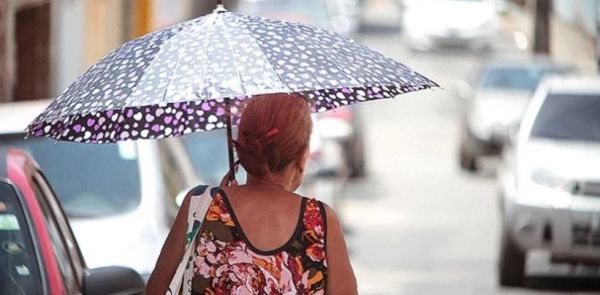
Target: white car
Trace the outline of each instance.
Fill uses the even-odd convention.
[[[552,75],[564,75],[574,71],[571,67],[556,64],[545,56],[532,57],[515,59],[499,59],[487,63],[482,70],[477,72],[476,78],[472,85],[465,82],[459,82],[457,88],[460,101],[463,106],[462,127],[459,151],[459,163],[462,169],[473,172],[478,170],[478,157],[500,154],[511,126],[519,124],[532,95],[540,82],[545,77]]]
[[[499,25],[495,0],[403,0],[402,28],[405,40],[413,50],[429,50],[438,46],[457,46],[474,49],[488,49],[492,47],[492,43],[499,31]]]
[[[153,269],[160,250],[172,223],[174,208],[174,198],[178,193],[196,182],[194,172],[189,160],[185,158],[185,148],[177,148],[178,141],[174,140],[168,142],[154,141],[141,141],[99,145],[64,142],[58,142],[44,138],[24,138],[24,131],[28,123],[49,104],[49,101],[37,101],[0,104],[0,146],[13,146],[26,150],[36,158],[55,190],[69,219],[85,259],[89,267],[93,268],[111,265],[127,266],[134,269],[146,278]]]
[[[526,112],[513,147],[505,150],[503,162],[498,171],[502,220],[502,235],[499,260],[499,281],[501,285],[512,286],[522,285],[525,272],[526,253],[533,249],[549,251],[552,262],[600,265],[600,78],[571,77],[567,78],[553,78],[542,83],[536,92]]]
[[[360,5],[359,0],[240,0],[233,10],[250,15],[258,15],[264,17],[308,24],[316,26],[343,34],[349,34],[355,32],[358,28],[360,20]]]

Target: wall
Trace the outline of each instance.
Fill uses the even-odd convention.
[[[600,0],[554,0],[554,5],[555,13],[562,18],[578,26],[591,36],[596,36],[596,22],[600,8]]]

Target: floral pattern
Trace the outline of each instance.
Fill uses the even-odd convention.
[[[283,247],[272,251],[262,251],[255,249],[245,236],[240,227],[224,192],[218,190],[213,197],[213,201],[209,207],[204,225],[198,237],[198,245],[195,252],[194,263],[194,277],[192,281],[193,294],[223,295],[228,294],[313,294],[320,295],[325,294],[327,267],[325,247],[325,218],[322,204],[314,199],[302,199],[301,219],[293,236]]]

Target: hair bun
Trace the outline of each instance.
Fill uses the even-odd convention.
[[[242,114],[238,130],[238,139],[234,142],[241,164],[248,173],[256,177],[262,177],[271,173],[281,171],[308,149],[312,124],[309,105],[303,97],[297,94],[270,94],[255,96],[249,101]],[[285,134],[279,131],[285,129]]]

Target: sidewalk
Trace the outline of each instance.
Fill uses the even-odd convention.
[[[595,58],[594,39],[575,26],[561,19],[555,15],[551,20],[551,53],[552,59],[559,63],[569,64],[573,65],[583,74],[598,74]],[[528,51],[530,49],[533,41],[533,21],[531,13],[518,7],[512,7],[507,15],[502,17],[501,23],[503,30],[512,36],[516,32],[522,32],[527,36],[529,43]]]

